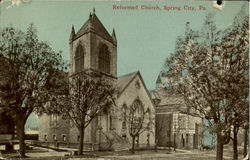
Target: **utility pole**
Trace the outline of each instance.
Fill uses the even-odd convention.
[[[169,121],[169,153],[171,150],[171,121]]]
[[[176,123],[174,126],[174,151],[176,151],[176,143],[175,145],[176,141]]]

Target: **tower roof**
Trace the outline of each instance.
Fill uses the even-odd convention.
[[[89,32],[92,32],[113,43],[114,43],[112,37],[105,28],[98,18],[95,14],[95,11],[92,15],[91,12],[89,18],[76,34],[74,37],[74,39],[76,39],[85,34]]]
[[[69,40],[71,43],[73,39],[74,39],[75,35],[74,25],[72,25],[72,28]]]
[[[113,40],[114,43],[117,44],[116,34],[115,33],[115,29],[113,28],[112,36]]]

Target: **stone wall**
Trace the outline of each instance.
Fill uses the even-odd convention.
[[[108,48],[110,55],[110,74],[114,77],[118,76],[117,75],[117,49],[116,45],[97,35],[91,32],[89,32],[78,38],[71,43],[70,44],[70,74],[74,73],[75,71],[75,63],[74,58],[77,46],[81,44],[83,46],[84,54],[84,69],[91,69],[98,70],[98,60],[99,46],[102,44],[104,44],[108,46]]]
[[[69,141],[69,129],[70,127],[69,120],[63,120],[61,116],[57,116],[57,120],[53,124],[51,115],[49,115],[43,114],[42,116],[38,117],[39,121],[39,140],[44,141]]]
[[[95,120],[93,120],[92,123],[90,123],[84,131],[84,142],[87,143],[92,143],[96,142],[95,137],[95,133],[93,133],[92,128],[92,127],[95,122]],[[72,142],[77,143],[79,142],[80,134],[79,136],[79,131],[73,124],[72,126],[74,127],[70,128],[70,137],[69,141]]]
[[[78,45],[82,44],[81,45],[83,46],[84,54],[84,67],[85,69],[89,69],[90,67],[90,60],[91,56],[90,56],[91,54],[90,49],[91,51],[90,46],[90,34],[92,33],[86,33],[85,35],[80,37],[72,42],[70,45],[70,74],[73,74],[75,71],[75,63],[74,59],[76,50]]]
[[[156,124],[157,130],[156,128],[157,145],[165,147],[169,146],[169,145],[173,147],[174,145],[174,140],[175,142],[175,146],[178,148],[183,148],[188,149],[197,148],[201,145],[202,141],[202,137],[200,133],[202,129],[202,119],[198,117],[195,117],[190,115],[177,112],[168,112],[170,113],[166,113],[162,114],[158,113],[156,115]],[[170,128],[169,127],[169,123],[171,123]],[[170,143],[169,140],[169,135],[170,137]],[[169,132],[170,129],[170,134]]]

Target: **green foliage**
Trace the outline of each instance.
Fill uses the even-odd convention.
[[[1,107],[9,112],[13,117],[18,119],[21,114],[26,120],[30,113],[38,109],[43,106],[46,102],[42,95],[46,92],[47,95],[50,91],[56,88],[52,86],[46,86],[47,84],[45,82],[52,77],[57,75],[55,74],[49,74],[51,70],[62,70],[64,66],[60,52],[56,53],[47,43],[39,41],[37,35],[37,31],[33,24],[32,24],[27,28],[26,32],[21,31],[10,26],[10,27],[5,28],[1,31],[0,44],[0,56],[2,61],[5,65],[1,70],[0,96],[2,100],[1,103]]]
[[[249,110],[248,104],[249,100],[249,29],[248,14],[244,7],[235,17],[233,24],[224,30],[218,30],[215,24],[213,14],[208,14],[200,31],[193,31],[187,23],[186,33],[184,37],[179,37],[176,42],[176,48],[174,53],[166,60],[165,67],[162,72],[162,79],[165,79],[165,86],[174,86],[183,97],[188,108],[190,108],[199,113],[200,117],[207,119],[209,123],[210,130],[220,135],[220,142],[227,143],[231,128],[232,125],[237,125],[237,128],[241,127],[248,126]]]
[[[61,52],[57,53],[46,43],[38,40],[36,29],[32,23],[25,32],[12,27],[12,26],[2,29],[0,33],[0,59],[1,63],[0,72],[0,112],[5,112],[6,115],[10,115],[17,125],[18,127],[20,151],[21,157],[25,157],[24,146],[24,126],[29,115],[34,111],[38,112],[43,111],[44,106],[48,103],[50,95],[54,95],[57,86],[54,85],[48,86],[48,82],[51,77],[57,76],[56,72],[50,72],[56,70],[62,71],[65,67],[61,56]]]

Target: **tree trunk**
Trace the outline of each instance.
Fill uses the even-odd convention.
[[[217,133],[217,145],[216,156],[216,160],[223,160],[223,138],[222,140],[223,137],[219,134],[221,133]]]
[[[84,125],[81,125],[79,132],[80,136],[79,134],[80,137],[79,142],[79,148],[78,155],[82,155],[83,154],[83,150],[84,136]]]
[[[248,138],[248,129],[244,129],[244,153],[243,151],[244,158],[247,154],[247,150]]]
[[[234,136],[233,139],[233,160],[238,160],[238,156],[237,143],[237,128],[238,127],[234,126],[233,135]]]
[[[135,136],[133,136],[132,139],[132,147],[131,152],[134,153],[136,152],[134,152],[135,142]]]
[[[18,132],[19,138],[18,136],[19,140],[19,147],[20,157],[23,158],[25,157],[25,134],[24,130],[25,122],[24,118],[20,118],[19,122],[18,123]]]

